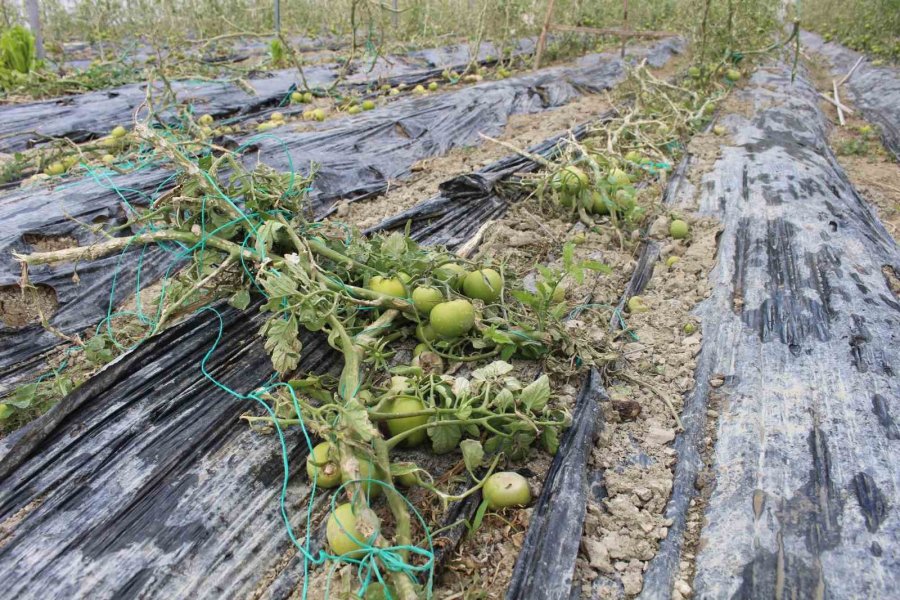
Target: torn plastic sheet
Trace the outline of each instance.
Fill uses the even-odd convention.
[[[212,311],[202,311],[113,361],[40,418],[0,441],[0,520],[6,533],[0,548],[0,593],[11,598],[44,598],[48,594],[76,598],[117,597],[181,597],[216,598],[254,595],[281,600],[295,593],[302,576],[297,560],[276,560],[294,553],[277,510],[283,462],[275,439],[254,432],[237,417],[252,406],[232,399],[200,375],[200,362],[218,340],[205,368],[220,382],[243,393],[263,383],[271,376],[271,365],[256,331],[266,316],[252,309],[243,312],[218,304],[222,324]],[[300,532],[306,517],[303,505],[308,490],[302,475],[307,448],[297,430],[286,432],[291,472],[292,524]],[[301,371],[327,372],[341,362],[320,335],[304,334]],[[421,240],[424,244],[456,244],[463,231],[447,236],[436,230]],[[471,211],[472,202],[455,205],[459,214]],[[468,235],[476,234],[482,223],[471,222]],[[491,188],[482,197],[488,202],[497,197]],[[424,223],[411,225],[415,233]]]
[[[717,432],[693,586],[695,598],[849,597],[891,597],[900,584],[897,447],[896,407],[891,401],[899,397],[900,305],[881,270],[887,265],[896,270],[900,264],[899,248],[849,182],[827,145],[827,126],[816,91],[802,72],[792,84],[790,68],[779,65],[760,69],[737,95],[754,109],[752,116],[730,115],[722,121],[732,130],[733,145],[723,145],[721,156],[700,186],[700,213],[718,217],[724,225],[715,268],[710,275],[713,293],[697,310],[704,332],[695,378],[696,387],[686,399],[683,419],[687,431],[675,441],[678,455],[673,492],[665,515],[674,522],[645,576],[642,598],[670,598],[681,558],[685,520],[703,457],[708,401],[715,396],[718,413]],[[712,377],[725,381],[721,388],[710,387]]]
[[[862,111],[864,118],[880,127],[885,147],[893,153],[896,158],[900,161],[900,70],[895,66],[875,66],[870,59],[865,57],[839,92],[849,89],[849,95],[855,107]],[[824,57],[828,64],[832,77],[840,81],[848,74],[862,55],[833,42],[826,42],[816,34],[803,31],[800,36],[803,46]]]
[[[19,151],[53,137],[65,137],[77,142],[106,135],[116,125],[131,122],[138,107],[146,101],[148,83],[135,83],[114,88],[31,103],[16,104],[0,107],[0,152]],[[180,103],[191,104],[197,113],[208,113],[217,118],[239,114],[247,114],[281,102],[295,85],[299,85],[297,69],[282,69],[249,78],[245,81],[256,93],[252,94],[239,85],[228,81],[175,80],[170,83]],[[439,75],[446,68],[463,68],[470,60],[470,48],[466,43],[443,48],[425,49],[412,52],[405,56],[378,57],[373,61],[359,60],[342,85],[349,89],[368,86],[381,79],[393,85],[399,83],[414,84]],[[336,63],[304,66],[303,73],[308,85],[313,88],[328,86],[337,78],[342,67]],[[498,48],[486,41],[478,47],[478,60],[482,62],[498,55]],[[520,41],[512,52],[515,56],[529,54],[534,46],[533,40],[525,39]],[[159,83],[153,90],[153,96],[159,96],[165,88]]]
[[[572,425],[564,434],[557,453],[544,480],[542,491],[532,512],[529,528],[513,572],[506,596],[507,600],[529,600],[539,598],[543,600],[569,600],[576,560],[579,552],[589,490],[586,466],[591,454],[596,430],[601,427],[599,403],[607,399],[599,373],[592,368],[582,385],[572,416]]]
[[[453,148],[481,143],[478,133],[499,135],[511,114],[537,112],[565,104],[581,94],[602,91],[620,81],[625,72],[618,56],[601,54],[581,58],[579,67],[558,67],[500,81],[488,82],[439,95],[403,100],[386,108],[331,122],[312,132],[275,131],[273,135],[248,137],[245,141],[256,140],[248,160],[259,160],[276,168],[304,170],[313,162],[320,165],[311,196],[312,208],[317,217],[327,215],[336,199],[370,196],[384,191],[390,181],[409,177],[411,166],[421,159],[446,153]],[[83,246],[97,239],[81,224],[103,221],[115,226],[124,223],[123,200],[136,204],[146,203],[150,193],[170,187],[172,175],[161,168],[123,175],[113,174],[61,185],[51,189],[30,188],[0,195],[0,286],[18,284],[21,271],[10,252],[26,253],[33,250],[25,241],[25,234],[47,236],[72,236]],[[88,263],[79,265],[38,266],[28,272],[32,283],[50,285],[60,299],[58,311],[49,322],[68,334],[97,324],[107,313],[113,278],[118,271]],[[59,344],[56,337],[35,325],[20,330],[0,325],[0,391],[21,379],[16,366]],[[647,57],[650,64],[662,65],[683,47],[679,40],[666,40],[648,48],[633,48],[634,57]],[[117,264],[122,271],[135,270],[141,256],[138,250],[124,254]],[[141,275],[142,286],[160,275],[160,267],[151,267]],[[119,302],[128,296],[134,286],[117,285]],[[71,279],[77,267],[79,284]]]

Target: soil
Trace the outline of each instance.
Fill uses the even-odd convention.
[[[583,551],[575,572],[582,584],[582,598],[614,598],[637,595],[642,587],[643,573],[671,523],[663,514],[672,488],[676,455],[672,445],[679,426],[673,412],[680,413],[684,396],[694,388],[693,375],[702,340],[702,325],[690,314],[695,305],[709,295],[707,275],[714,263],[718,225],[711,220],[693,220],[682,211],[679,215],[691,224],[691,240],[664,243],[661,260],[641,297],[651,311],[627,316],[627,324],[637,339],[621,342],[619,371],[611,374],[612,384],[608,387],[611,403],[605,407],[605,428],[592,455],[590,467],[603,473],[607,496],[602,500],[590,499],[583,538]],[[669,256],[679,256],[678,262],[668,268],[663,261]],[[636,402],[641,409],[621,412],[614,407],[631,407]],[[691,334],[685,333],[684,326],[689,323],[698,329]]]
[[[41,313],[45,318],[49,319],[56,313],[58,302],[56,294],[52,287],[40,284],[31,287],[24,292],[18,285],[0,286],[0,320],[9,327],[20,328],[33,323],[41,323]]]
[[[444,156],[423,160],[412,167],[413,175],[410,179],[392,185],[383,196],[359,202],[345,202],[337,206],[336,218],[357,223],[364,229],[375,225],[387,217],[407,209],[419,202],[437,194],[439,184],[459,174],[474,171],[511,153],[508,148],[486,141],[479,146],[455,149]],[[520,114],[511,116],[503,135],[496,138],[523,150],[538,141],[543,140],[599,115],[609,109],[609,105],[598,96],[583,96],[562,107],[538,114]]]
[[[30,246],[32,251],[39,252],[49,252],[78,246],[78,242],[75,238],[68,236],[47,236],[39,234],[29,233],[25,233],[22,238],[24,242]]]

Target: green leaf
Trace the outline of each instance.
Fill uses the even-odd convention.
[[[493,398],[493,402],[501,411],[506,411],[514,405],[514,394],[508,389],[504,388]]]
[[[482,465],[484,458],[484,451],[480,442],[476,440],[468,439],[462,441],[459,445],[462,452],[464,462],[468,470],[473,473]]]
[[[38,383],[30,383],[17,388],[12,398],[6,400],[6,403],[21,409],[25,409],[30,407],[35,399],[38,386]]]
[[[530,307],[539,307],[541,303],[541,298],[537,295],[524,290],[511,290],[511,295],[516,299]]]
[[[297,293],[297,282],[288,276],[277,273],[270,272],[265,279],[262,280],[263,286],[268,294],[272,297],[278,298],[287,297]]]
[[[488,506],[487,500],[483,500],[476,511],[470,529],[470,533],[473,533],[479,529],[483,521],[483,519],[487,510]]]
[[[472,372],[472,378],[478,380],[482,381],[505,375],[513,370],[513,366],[505,361],[495,361],[485,366]]]
[[[584,260],[581,264],[584,268],[595,271],[607,274],[612,272],[611,268],[607,265],[598,261],[590,260]]]
[[[559,447],[558,431],[553,427],[549,427],[544,429],[541,435],[541,440],[546,451],[551,455],[555,455]]]
[[[283,374],[296,368],[299,362],[302,345],[299,339],[297,319],[292,316],[288,319],[284,319],[279,316],[272,318],[263,325],[259,333],[265,337],[265,349],[270,355],[274,367],[277,372]]]
[[[517,349],[515,345],[507,345],[502,348],[500,354],[500,358],[505,361],[509,360],[515,353]]]
[[[96,335],[87,341],[84,346],[85,354],[86,358],[92,363],[100,365],[105,364],[113,360],[115,356],[114,352],[111,348],[107,347],[108,338],[103,335]]]
[[[552,270],[545,266],[541,265],[536,265],[536,269],[545,281],[553,281],[556,277]]]
[[[539,412],[545,407],[551,396],[551,392],[548,375],[544,374],[526,387],[521,393],[520,398],[521,403],[529,410],[533,412]]]
[[[239,310],[245,310],[249,306],[251,299],[249,291],[245,289],[237,292],[229,299],[229,304]]]
[[[568,270],[571,265],[573,264],[574,260],[575,245],[573,242],[569,242],[564,245],[563,250],[563,264],[565,269]]]
[[[397,258],[401,256],[407,251],[407,240],[405,236],[397,231],[388,236],[382,245],[383,252],[389,256]]]
[[[257,228],[256,239],[254,248],[257,253],[262,257],[266,256],[271,249],[276,239],[276,234],[278,230],[284,228],[283,224],[276,221],[267,221]]]
[[[501,447],[503,439],[498,435],[494,435],[486,440],[484,447],[486,453],[491,454],[495,454]]]
[[[442,454],[447,453],[453,450],[458,446],[462,436],[461,430],[459,426],[455,424],[442,424],[438,421],[427,429],[430,440],[431,438],[433,451],[437,454]]]
[[[59,376],[53,381],[56,391],[59,395],[64,396],[74,389],[75,385],[71,378]]]

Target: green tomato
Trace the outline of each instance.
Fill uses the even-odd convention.
[[[214,118],[209,114],[204,114],[198,118],[198,123],[202,126],[209,126],[214,122]]]
[[[322,442],[314,447],[312,453],[308,456],[306,468],[310,481],[316,480],[317,486],[323,488],[333,488],[338,486],[341,482],[342,478],[341,471],[338,464],[329,460],[329,454],[331,450],[331,444],[327,442]]]
[[[632,296],[628,301],[627,306],[630,313],[634,314],[648,312],[650,311],[650,308],[644,304],[642,297],[638,296]]]
[[[701,72],[700,68],[696,66],[689,67],[688,74],[691,78],[697,79],[701,76]]]
[[[713,128],[713,133],[718,136],[722,136],[726,134],[727,130],[724,126],[720,125],[715,125]]]
[[[526,506],[532,499],[531,492],[526,479],[518,473],[512,472],[498,472],[491,475],[485,483],[482,491],[489,508],[496,509],[517,506]]]
[[[325,111],[321,108],[317,108],[312,111],[312,118],[317,121],[323,121],[326,119],[326,115]]]
[[[424,342],[416,345],[413,350],[412,355],[414,358],[419,356],[424,352],[430,351],[429,346]]]
[[[404,283],[398,278],[387,278],[380,276],[375,276],[370,279],[367,289],[383,294],[396,297],[406,297],[407,292]]]
[[[8,404],[4,403],[0,403],[0,421],[6,420],[8,418],[14,413],[14,408]]]
[[[66,170],[65,165],[61,162],[57,161],[49,164],[44,168],[44,173],[51,176],[62,175]]]
[[[683,239],[687,237],[689,233],[689,228],[688,224],[684,220],[676,219],[671,222],[669,230],[671,237],[675,239]]]
[[[670,256],[666,259],[665,263],[667,267],[671,267],[677,263],[681,259],[677,256],[672,255],[674,256]]]
[[[373,110],[376,106],[374,101],[369,99],[362,101],[362,109],[366,111]]]
[[[589,185],[589,180],[587,175],[580,169],[574,166],[567,166],[552,176],[550,184],[552,188],[558,192],[563,193],[567,192],[575,194]]]
[[[696,327],[693,323],[689,322],[684,324],[683,329],[684,333],[688,335],[692,334],[696,331]]]
[[[444,300],[443,294],[437,288],[429,287],[416,287],[412,293],[412,300],[416,311],[425,316],[429,315],[433,308]]]
[[[364,545],[366,541],[357,528],[357,519],[351,503],[345,503],[338,506],[329,517],[326,527],[326,537],[332,554],[339,556],[347,555],[348,558],[359,558],[365,555]]]
[[[437,334],[430,323],[420,324],[416,327],[416,338],[422,342],[433,343],[437,338]]]
[[[418,94],[424,94],[426,91],[425,87],[421,85],[416,85],[413,89],[413,93]]]
[[[362,112],[362,108],[358,105],[354,105],[354,106],[349,107],[348,111],[347,109],[348,114],[353,115],[358,114]]]
[[[495,270],[487,268],[480,270],[474,271],[468,274],[463,283],[463,288],[465,295],[471,298],[482,300],[487,303],[492,303],[499,299],[501,295],[503,287],[501,275]]]
[[[387,422],[387,427],[392,437],[426,424],[428,421],[428,415],[420,415],[418,416],[413,416],[390,419]],[[399,397],[392,402],[389,412],[393,414],[401,414],[418,412],[424,410],[424,405],[418,398],[412,397]],[[409,435],[404,441],[405,447],[414,447],[419,445],[425,441],[426,437],[426,429],[421,429]]]
[[[432,91],[436,91],[438,88],[439,87],[437,82],[432,82],[428,84],[428,90]]]
[[[631,180],[628,174],[624,171],[615,167],[609,174],[607,178],[608,182],[612,185],[622,187],[620,186],[631,185]]]
[[[592,190],[588,189],[584,189],[579,193],[578,197],[581,205],[585,210],[589,212],[593,210],[593,197]]]
[[[304,103],[305,97],[303,93],[298,91],[291,92],[290,98],[291,102],[296,103]]]
[[[273,112],[270,116],[270,121],[283,122],[284,120],[284,116],[282,112],[276,111],[277,112]]]
[[[400,486],[407,487],[412,487],[418,485],[418,479],[415,473],[403,473],[393,478]]]
[[[469,273],[463,266],[455,263],[447,263],[434,270],[434,276],[438,281],[442,281],[458,292],[462,285],[463,281]]]
[[[738,81],[741,77],[741,74],[739,70],[731,68],[727,70],[725,74],[725,79],[733,83]]]
[[[391,89],[389,93],[390,96],[396,96],[400,94],[400,90],[397,88],[393,88],[395,89]]]
[[[609,208],[606,202],[605,202],[603,194],[598,191],[594,191],[592,194],[593,200],[592,213],[599,215],[604,215],[609,214]]]
[[[110,135],[114,138],[122,138],[127,134],[127,130],[123,126],[119,125],[112,129]]]
[[[104,164],[109,165],[115,163],[116,159],[115,155],[109,154],[105,154],[101,159]]]
[[[277,127],[278,123],[271,121],[260,123],[257,127],[257,131],[262,132],[268,131]]]
[[[626,161],[637,164],[641,164],[640,163],[643,157],[638,151],[632,150],[627,153],[624,157]]]
[[[615,192],[614,198],[617,205],[621,211],[628,212],[632,210],[635,204],[634,193],[633,189],[620,189]]]
[[[475,311],[473,306],[468,300],[460,299],[437,304],[432,310],[430,317],[430,325],[436,335],[444,339],[453,339],[468,333],[475,324]]]

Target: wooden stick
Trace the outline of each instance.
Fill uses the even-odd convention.
[[[619,28],[597,28],[580,26],[560,25],[551,25],[552,30],[557,31],[595,35],[601,35],[618,36],[630,38],[665,39],[677,35],[673,32],[661,31],[635,31]]]
[[[835,105],[837,109],[839,120],[841,126],[845,126],[845,120],[843,112],[842,107],[838,93],[838,85],[836,81],[837,80],[833,80],[833,91],[834,95]]]
[[[623,29],[627,30],[629,29],[628,22],[628,0],[623,0]],[[625,54],[626,45],[629,38],[623,36],[622,40],[620,57],[624,58]]]
[[[823,99],[827,101],[836,107],[838,106],[838,103],[832,98],[820,92],[819,91],[819,96]],[[843,111],[850,115],[856,114],[850,107],[845,105],[839,104]]]
[[[553,7],[554,9],[555,0],[549,0],[548,7],[544,22],[538,42],[538,44],[535,55],[534,70],[539,69],[543,52],[546,42],[546,36],[551,26]]]
[[[849,79],[864,59],[864,56],[860,56],[860,57],[856,62],[849,72],[837,83],[838,88],[839,87],[849,80]]]

